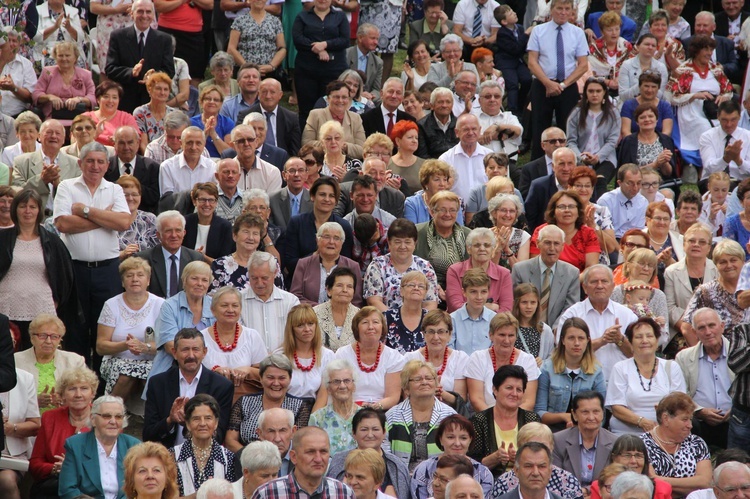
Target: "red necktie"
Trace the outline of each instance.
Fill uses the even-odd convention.
[[[389,119],[387,127],[387,134],[390,138],[394,123],[394,113],[388,113]]]

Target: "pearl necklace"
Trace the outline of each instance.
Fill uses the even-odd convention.
[[[366,373],[371,373],[375,371],[378,367],[383,349],[383,344],[379,343],[377,352],[376,356],[376,360],[373,366],[367,367],[362,363],[361,358],[360,346],[359,342],[356,342],[355,351],[358,366],[360,370]]]
[[[234,350],[237,346],[240,332],[240,328],[239,323],[235,323],[235,329],[233,342],[230,344],[222,344],[219,336],[217,324],[215,323],[213,327],[213,335],[216,342],[220,349],[224,352],[230,352]]]
[[[494,348],[490,346],[489,351],[492,362],[493,368],[493,372],[496,372],[498,368],[497,363],[496,354]],[[514,364],[516,348],[514,347],[508,361],[506,365],[512,365]]]
[[[449,357],[448,347],[445,347],[442,365],[437,371],[438,376],[441,376],[444,372],[446,368]],[[424,354],[425,362],[429,362],[429,352],[427,347],[425,345],[424,350]]]
[[[307,372],[311,371],[314,367],[316,363],[316,355],[315,351],[313,351],[311,364],[308,366],[303,366],[300,362],[296,351],[295,349],[293,356],[295,363],[297,367],[300,371]]]

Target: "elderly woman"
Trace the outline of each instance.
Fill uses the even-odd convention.
[[[244,448],[240,456],[240,462],[242,471],[242,475],[233,485],[235,497],[252,497],[256,489],[262,485],[278,477],[282,462],[279,450],[271,441],[256,441],[249,444]]]
[[[179,492],[178,488],[176,464],[173,457],[165,447],[159,443],[153,442],[144,442],[133,447],[128,453],[124,461],[125,478],[123,488],[127,499],[145,498],[164,499],[170,499],[178,496]]]
[[[187,264],[182,272],[181,279],[183,290],[166,300],[160,311],[156,326],[156,354],[149,377],[167,371],[173,363],[174,336],[183,328],[195,328],[201,331],[213,325],[216,320],[211,309],[211,300],[207,295],[212,276],[211,269],[207,263],[199,261],[195,261]]]
[[[446,284],[448,267],[466,259],[467,236],[471,230],[458,224],[457,218],[460,208],[460,198],[452,192],[446,191],[437,193],[430,198],[429,207],[432,220],[417,225],[418,236],[414,254],[430,262],[435,270],[440,288],[438,294],[443,295]]]
[[[541,417],[542,423],[549,425],[554,432],[574,426],[568,406],[573,397],[578,393],[589,390],[595,390],[604,397],[606,393],[606,386],[601,366],[595,359],[588,325],[581,318],[570,318],[562,324],[558,343],[550,358],[545,360],[542,365],[534,411]],[[576,371],[576,375],[573,379],[567,373]]]
[[[711,249],[712,231],[709,227],[698,222],[685,232],[683,240],[685,255],[684,259],[668,267],[665,271],[664,278],[665,282],[664,291],[669,312],[670,337],[674,345],[666,350],[676,352],[688,346],[694,346],[698,341],[691,324],[683,320],[686,308],[695,291],[701,284],[713,281],[719,275],[716,267],[712,261],[707,258]]]
[[[586,166],[580,166],[573,169],[568,181],[569,188],[578,194],[584,204],[585,225],[595,230],[601,251],[598,263],[610,264],[609,254],[617,252],[619,248],[615,236],[612,215],[606,206],[596,204],[592,200],[597,179],[596,171]]]
[[[70,327],[79,324],[78,313],[79,309],[71,259],[67,249],[59,237],[40,226],[44,217],[44,207],[36,190],[26,189],[14,196],[10,206],[10,218],[14,227],[0,231],[0,311],[18,326],[21,333],[21,348],[25,349],[31,345],[28,332],[30,323],[39,313],[58,314]]]
[[[517,440],[518,430],[529,422],[539,421],[539,417],[536,413],[527,411],[520,407],[528,380],[527,374],[523,367],[515,365],[502,365],[494,374],[492,380],[493,388],[497,395],[495,403],[483,410],[476,413],[471,419],[477,436],[469,453],[470,457],[480,462],[492,471],[493,476],[497,477],[505,471],[511,461],[511,454],[507,451],[512,447],[517,447]],[[497,436],[495,428],[500,428],[501,434]]]
[[[742,205],[743,209],[741,212],[727,217],[725,222],[724,237],[732,239],[738,242],[743,248],[747,248],[747,244],[750,240],[750,196],[747,195],[750,193],[750,179],[745,179],[739,185],[737,189],[737,196]],[[750,253],[746,252],[745,261],[750,260]]]
[[[276,247],[282,234],[282,229],[269,221],[271,212],[269,195],[265,190],[257,188],[253,188],[242,192],[242,213],[251,213],[261,218],[264,223],[264,227],[258,249],[272,254],[275,258],[280,259],[280,255]]]
[[[329,299],[325,285],[326,280],[334,269],[341,267],[350,269],[355,275],[360,275],[360,269],[358,263],[351,259],[341,255],[345,234],[341,226],[335,222],[325,222],[319,227],[316,235],[317,243],[317,251],[311,255],[299,260],[291,285],[290,292],[298,297],[301,302],[315,306]],[[352,302],[355,306],[362,306],[362,280],[357,277]]]
[[[48,411],[42,415],[41,423],[29,463],[29,469],[35,481],[30,493],[34,497],[58,497],[58,477],[61,472],[65,454],[64,445],[68,438],[76,434],[89,431],[91,423],[92,405],[99,382],[97,374],[85,367],[81,366],[68,369],[59,377],[55,389],[60,401],[60,407]]]
[[[229,117],[219,114],[225,95],[217,85],[211,85],[203,88],[200,93],[198,100],[202,113],[191,118],[191,125],[196,126],[204,131],[206,139],[206,147],[211,157],[216,158],[221,157],[221,153],[230,148],[230,134],[235,124]]]
[[[37,6],[38,20],[36,33],[33,39],[33,60],[35,68],[38,74],[43,68],[54,66],[55,61],[53,48],[61,41],[81,44],[84,39],[84,33],[81,24],[81,19],[76,8],[65,4],[64,0],[48,0]],[[78,61],[73,59],[73,65]]]
[[[514,365],[522,367],[525,372],[524,387],[519,406],[528,411],[533,410],[536,400],[538,380],[540,373],[536,360],[533,356],[515,347],[519,322],[510,312],[500,312],[491,319],[489,330],[489,337],[492,344],[489,349],[478,350],[471,354],[465,371],[469,400],[475,411],[480,412],[492,407],[497,403],[497,388],[493,376],[501,366]]]
[[[343,482],[351,488],[356,499],[377,499],[384,495],[379,489],[385,477],[386,465],[381,453],[374,449],[357,449],[350,451],[345,460],[344,467],[344,477]]]
[[[366,111],[374,108],[375,104],[369,99],[363,95],[363,80],[358,71],[353,69],[347,69],[338,76],[337,80],[346,83],[350,93],[351,101],[350,111],[359,115],[363,114]],[[328,104],[328,96],[322,96],[316,102],[314,108],[319,109],[325,108]]]
[[[317,426],[325,430],[329,435],[331,455],[350,450],[357,446],[352,434],[352,419],[360,408],[354,401],[354,393],[356,388],[357,374],[351,363],[342,359],[335,359],[326,363],[322,369],[321,384],[326,390],[327,405],[313,412],[309,421],[310,426]]]
[[[384,315],[386,320],[388,332],[385,341],[386,345],[396,350],[402,355],[416,350],[425,345],[425,340],[421,325],[423,318],[428,311],[422,307],[429,288],[429,283],[425,275],[417,271],[409,271],[401,278],[401,293],[403,300],[401,305],[387,310]]]
[[[25,153],[30,153],[40,149],[41,145],[38,140],[41,121],[35,113],[30,111],[24,111],[15,118],[14,122],[15,136],[15,140],[9,137],[0,156],[0,162],[9,166],[14,164],[14,159],[19,155]]]
[[[684,159],[689,162],[700,165],[699,142],[700,135],[715,125],[710,119],[715,117],[705,115],[706,106],[715,108],[720,103],[731,98],[733,92],[732,85],[723,70],[722,65],[712,61],[716,40],[704,35],[698,35],[693,37],[688,50],[688,59],[677,68],[670,67],[671,74],[664,99],[677,108],[677,116],[680,133],[680,150]]]
[[[451,180],[455,178],[455,173],[451,165],[441,160],[435,159],[429,159],[424,162],[419,170],[419,179],[422,189],[406,199],[404,207],[404,217],[416,224],[427,222],[431,220],[432,216],[428,208],[432,198],[436,194],[440,192],[449,190],[451,184]],[[457,222],[462,226],[464,222],[464,218],[463,209],[459,208],[457,216]]]
[[[669,178],[674,175],[676,167],[675,154],[676,150],[671,137],[656,130],[660,114],[658,108],[654,104],[646,103],[637,105],[633,112],[633,119],[639,130],[626,136],[621,141],[618,157],[619,164],[632,163],[641,167],[647,167],[659,172],[662,177]]]
[[[386,428],[392,452],[407,464],[411,473],[423,461],[440,453],[435,443],[436,435],[439,423],[448,416],[456,414],[455,410],[437,399],[438,376],[433,366],[425,361],[411,360],[404,367],[401,373],[401,387],[405,397],[404,401],[393,407],[386,413]]]
[[[260,382],[263,390],[259,393],[246,395],[239,398],[234,404],[231,411],[229,427],[226,433],[224,446],[233,452],[238,452],[244,446],[251,442],[259,439],[257,432],[259,415],[262,411],[273,408],[281,408],[291,410],[295,415],[295,424],[298,428],[307,426],[312,404],[306,400],[287,394],[290,384],[293,371],[293,364],[282,354],[272,354],[265,358],[259,365]]]
[[[154,329],[165,299],[147,292],[151,275],[151,267],[147,261],[138,257],[131,257],[120,263],[119,270],[124,292],[106,301],[99,316],[96,349],[98,354],[104,356],[101,368],[101,374],[106,383],[104,392],[127,400],[134,393],[141,393],[152,367],[156,346]]]
[[[81,149],[87,144],[95,141],[96,135],[96,123],[92,117],[85,114],[80,114],[73,118],[70,128],[70,136],[72,143],[68,146],[61,148],[63,152],[77,158]],[[111,158],[115,155],[113,146],[105,146]]]
[[[637,54],[633,57],[625,61],[620,67],[618,78],[618,95],[621,102],[625,102],[637,96],[641,92],[640,83],[640,75],[646,72],[650,72],[661,77],[657,94],[661,98],[669,76],[666,66],[661,62],[654,58],[657,50],[657,39],[653,34],[649,33],[641,35],[636,44]]]
[[[657,49],[654,55],[655,59],[664,64],[669,72],[673,71],[681,64],[685,61],[685,50],[680,40],[674,38],[668,34],[669,18],[667,13],[664,9],[660,9],[652,13],[648,21],[649,32],[655,36],[656,40]]]
[[[678,231],[670,230],[670,225],[673,213],[665,202],[655,202],[649,204],[646,210],[646,232],[649,238],[650,248],[657,254],[658,260],[658,271],[662,276],[665,268],[684,258],[684,252],[682,242],[683,238]]]
[[[121,85],[111,80],[105,80],[96,87],[95,94],[98,106],[97,111],[90,111],[84,114],[91,117],[94,121],[96,125],[96,141],[106,146],[114,146],[113,136],[116,130],[122,126],[131,126],[138,130],[138,126],[132,114],[117,109],[124,92]]]
[[[485,154],[483,161],[484,170],[488,179],[486,183],[475,186],[472,190],[466,203],[466,217],[468,221],[466,225],[472,228],[481,227],[491,228],[493,225],[487,209],[489,200],[496,195],[502,193],[516,195],[519,200],[523,199],[521,192],[515,188],[513,181],[509,175],[509,158],[505,152],[494,153]]]
[[[383,344],[387,334],[387,326],[383,314],[376,308],[372,306],[366,306],[355,315],[352,321],[352,328],[355,341],[351,344],[339,348],[334,356],[338,359],[344,359],[350,362],[358,371],[359,379],[355,393],[355,401],[364,407],[370,407],[380,410],[389,409],[398,403],[400,397],[399,376],[404,364],[404,359],[399,352]]]
[[[183,246],[194,249],[203,254],[207,262],[211,263],[216,259],[230,255],[234,249],[233,239],[229,236],[232,232],[232,226],[227,220],[215,214],[219,196],[219,191],[217,185],[211,181],[206,183],[198,183],[193,186],[191,193],[192,202],[196,207],[196,211],[187,215],[185,219],[185,233]]]
[[[69,41],[56,44],[52,49],[52,55],[56,64],[43,69],[32,95],[34,103],[42,108],[43,113],[46,119],[53,118],[57,119],[64,125],[69,126],[73,118],[78,114],[91,109],[96,105],[95,86],[90,71],[75,66],[81,51],[77,43]]]
[[[324,159],[323,163],[322,174],[334,178],[340,182],[342,181],[347,173],[353,170],[359,170],[363,167],[360,160],[352,157],[348,152],[348,147],[344,142],[344,129],[340,123],[332,120],[322,124],[319,130],[319,140],[323,144],[324,152]]]
[[[164,125],[164,119],[167,113],[178,110],[177,108],[171,107],[166,104],[169,99],[172,83],[172,79],[164,72],[158,72],[150,75],[147,80],[146,87],[150,98],[149,102],[134,109],[133,116],[141,133],[140,138],[140,148],[141,152],[145,151],[146,146],[152,141],[157,139],[165,134]]]
[[[613,463],[606,466],[600,473],[597,479],[593,481],[589,489],[592,499],[612,499],[611,490],[615,479],[622,473],[628,471],[628,469],[625,465]],[[593,488],[597,487],[597,494],[593,495]]]
[[[183,442],[170,449],[177,466],[177,481],[181,498],[195,493],[208,478],[222,478],[228,481],[234,481],[235,477],[234,454],[216,441],[215,437],[220,416],[220,407],[216,400],[210,395],[200,392],[188,400],[184,408],[184,418],[189,437]]]
[[[351,98],[350,91],[345,82],[336,80],[328,84],[326,88],[326,93],[328,100],[328,106],[323,109],[314,109],[309,114],[302,135],[302,143],[306,144],[316,139],[324,140],[323,125],[328,122],[337,121],[341,127],[336,130],[340,135],[339,141],[347,146],[345,154],[354,159],[361,159],[363,154],[363,146],[366,138],[361,118],[358,114],[349,110]]]
[[[656,357],[660,327],[652,318],[643,317],[627,326],[625,336],[633,346],[633,360],[628,359],[617,362],[613,367],[608,386],[606,404],[613,414],[610,427],[612,432],[617,434],[628,433],[634,434],[652,430],[658,423],[654,408],[664,396],[675,391],[686,392],[685,379],[677,362],[670,362]],[[636,378],[640,383],[633,383]]]
[[[581,271],[598,263],[601,251],[596,231],[589,226],[584,224],[585,220],[585,214],[583,201],[575,191],[559,191],[552,195],[545,213],[546,223],[536,228],[531,238],[530,255],[536,257],[540,252],[537,242],[540,230],[548,225],[557,225],[565,234],[565,243],[560,254],[560,260],[575,266]]]
[[[523,206],[519,198],[513,194],[497,194],[488,201],[488,213],[493,225],[491,229],[496,241],[492,255],[492,261],[509,270],[518,262],[529,258],[531,236],[525,230],[515,227],[523,210]]]
[[[249,2],[250,8],[248,12],[242,13],[235,18],[232,24],[228,42],[227,51],[238,67],[246,63],[252,63],[258,66],[262,76],[267,77],[273,76],[284,60],[287,52],[282,23],[278,17],[265,11],[266,4],[259,0],[252,0]]]
[[[692,399],[680,389],[681,393],[670,393],[659,401],[656,407],[656,425],[641,436],[646,446],[655,477],[663,480],[672,486],[673,494],[686,495],[694,491],[708,487],[711,482],[711,465],[708,447],[703,439],[691,433],[692,423],[692,416],[696,406]]]
[[[307,173],[307,178],[304,184],[305,189],[309,189],[316,180],[321,176],[325,155],[325,150],[322,143],[319,141],[313,141],[304,145],[300,148],[298,156],[305,162]]]
[[[405,111],[413,116],[418,121],[425,117],[427,115],[425,109],[425,103],[422,97],[417,90],[406,90],[404,94],[404,98],[402,102]]]
[[[740,244],[735,241],[725,238],[716,245],[713,251],[712,259],[718,271],[718,277],[712,281],[706,282],[697,286],[685,309],[683,316],[685,322],[692,323],[692,316],[695,311],[704,307],[712,308],[718,313],[724,325],[726,332],[734,326],[744,322],[744,312],[737,302],[736,294],[740,271],[744,263],[745,252]]]
[[[468,300],[464,295],[461,283],[463,276],[469,269],[478,268],[486,272],[490,280],[490,288],[486,306],[495,312],[502,311],[508,311],[512,308],[513,302],[511,274],[509,270],[491,261],[496,242],[496,238],[491,229],[483,228],[478,228],[471,231],[466,238],[466,245],[469,258],[465,261],[454,264],[447,269],[446,288],[447,308],[448,312],[453,312],[462,306]]]
[[[657,110],[656,132],[671,136],[674,122],[674,115],[671,106],[666,101],[659,98],[660,88],[664,87],[662,77],[658,72],[647,71],[638,76],[638,86],[639,94],[633,98],[627,100],[623,102],[621,110],[621,137],[625,137],[640,130],[639,125],[634,119],[634,112],[637,107],[643,104],[654,106]]]
[[[225,96],[225,101],[242,92],[236,79],[232,78],[234,63],[233,57],[229,53],[219,50],[211,58],[209,62],[209,71],[213,77],[200,83],[198,87],[199,91],[210,85],[214,85],[218,86]]]
[[[657,255],[649,249],[643,248],[636,248],[629,252],[622,267],[623,282],[617,284],[611,296],[612,300],[627,306],[635,305],[626,301],[626,292],[630,283],[640,281],[640,284],[646,284],[658,279],[657,267]],[[660,346],[664,345],[667,338],[668,329],[666,322],[668,315],[667,301],[664,292],[657,288],[652,290],[648,304],[648,308],[657,319],[661,329],[660,340]]]
[[[334,209],[339,201],[340,189],[338,182],[330,177],[321,177],[314,182],[310,189],[310,196],[313,206],[312,211],[300,214],[290,219],[285,235],[284,253],[283,258],[287,271],[293,275],[297,264],[299,260],[314,253],[317,249],[317,232],[325,222],[336,222],[343,228],[345,235],[341,251],[342,256],[350,258],[352,253],[353,239],[351,225],[341,217],[333,213]]]
[[[427,77],[429,73],[432,61],[429,47],[427,41],[420,39],[410,41],[407,51],[407,57],[401,75],[401,79],[407,91],[416,91],[420,89],[423,84],[427,82]],[[451,22],[446,19],[443,24]],[[431,34],[435,33],[431,31]]]
[[[119,480],[112,480],[111,469],[91,468],[90,456],[103,452],[108,461],[112,461],[118,477],[124,475],[123,460],[129,449],[141,442],[136,438],[122,432],[127,425],[127,416],[122,398],[105,394],[95,400],[91,409],[91,431],[72,436],[64,442],[64,458],[59,476],[59,497],[68,499],[83,495],[124,498],[125,494],[120,485]]]
[[[141,183],[137,178],[131,175],[123,175],[115,182],[122,187],[131,215],[131,227],[125,231],[118,233],[118,239],[120,250],[120,259],[122,260],[140,251],[155,247],[159,242],[156,226],[156,219],[155,214],[137,209],[141,203],[142,196]]]
[[[633,48],[630,42],[621,36],[622,20],[619,13],[611,10],[601,15],[598,20],[598,25],[603,35],[591,43],[589,49],[591,53],[588,57],[589,67],[595,77],[602,77],[605,90],[605,97],[618,95],[618,81],[620,69],[625,61],[632,57]]]
[[[14,353],[14,359],[17,368],[28,372],[33,375],[40,411],[43,413],[59,405],[60,391],[55,388],[67,371],[84,366],[84,358],[76,353],[64,351],[59,348],[66,331],[62,321],[53,315],[43,313],[36,316],[29,326],[32,348]]]
[[[611,485],[610,493],[612,499],[652,499],[654,492],[654,483],[649,477],[630,471],[626,471],[615,478]]]
[[[393,141],[398,151],[391,159],[388,165],[388,170],[404,179],[412,192],[418,192],[422,187],[420,180],[421,169],[426,160],[416,156],[415,153],[419,144],[418,133],[418,126],[413,121],[407,120],[401,120],[394,125],[390,137]]]
[[[352,329],[352,320],[360,309],[352,304],[354,298],[356,286],[359,279],[359,273],[346,267],[337,267],[332,270],[325,280],[325,288],[328,299],[322,303],[313,307],[323,336],[323,343],[325,347],[335,352],[341,347],[349,344],[354,341]]]

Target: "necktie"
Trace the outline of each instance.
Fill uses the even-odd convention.
[[[578,374],[572,371],[568,373],[568,375],[571,380],[571,392],[567,410],[566,411],[567,413],[571,412],[572,408],[572,403],[574,396],[574,389],[573,385],[575,380]]]
[[[387,127],[387,134],[390,138],[394,123],[394,113],[390,112],[388,114],[389,119]]]
[[[275,133],[273,128],[272,117],[274,113],[272,112],[265,112],[266,119],[267,123],[267,131],[264,143],[276,146],[276,142]]]
[[[476,38],[477,37],[481,36],[482,30],[482,10],[485,6],[482,4],[478,4],[477,9],[474,16],[473,22],[472,33],[472,37]]]
[[[562,26],[557,25],[557,31],[557,65],[556,78],[558,82],[563,82],[565,79],[565,51],[562,30]]]
[[[169,297],[174,296],[178,291],[178,263],[176,255],[171,255],[170,258],[171,262],[170,269],[170,280]]]
[[[632,207],[632,200],[627,200],[624,204],[625,208],[628,209],[631,207]]]
[[[731,134],[727,134],[725,138],[725,148],[729,146],[730,144],[731,138],[732,140],[732,136]]]
[[[141,31],[139,38],[139,53],[141,57],[143,57],[145,48],[145,34]]]
[[[125,174],[130,175],[131,175],[131,163],[125,163],[124,167],[125,169]]]
[[[547,323],[547,311],[550,289],[550,279],[551,269],[546,268],[544,272],[544,276],[543,280],[539,306],[541,311],[540,318],[543,322]]]
[[[292,197],[291,212],[291,216],[295,216],[299,214],[299,199],[296,197]]]

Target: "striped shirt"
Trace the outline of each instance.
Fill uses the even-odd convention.
[[[750,324],[741,324],[729,329],[728,334],[730,344],[727,363],[728,367],[736,374],[736,378],[730,390],[730,394],[735,404],[739,404],[746,407],[750,407]]]
[[[296,296],[275,286],[271,295],[267,301],[261,301],[249,285],[247,288],[241,291],[243,300],[242,313],[242,322],[245,326],[259,331],[269,353],[279,348],[283,342],[286,318],[291,308],[300,303]]]
[[[293,472],[284,477],[273,480],[259,487],[252,495],[252,499],[355,499],[355,495],[351,488],[343,483],[332,478],[323,477],[321,482],[317,489],[311,493],[304,491],[297,482]]]

